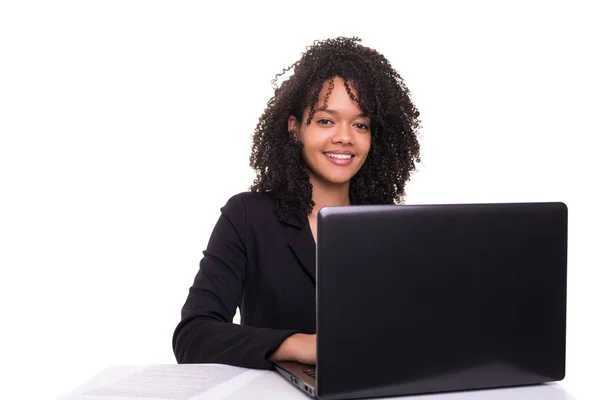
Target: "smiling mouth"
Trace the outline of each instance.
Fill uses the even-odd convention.
[[[342,160],[348,160],[354,157],[354,155],[350,154],[340,154],[328,153],[324,153],[327,157]]]

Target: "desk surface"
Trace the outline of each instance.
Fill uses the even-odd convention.
[[[59,400],[237,400],[262,400],[266,399],[289,400],[307,400],[311,399],[276,372],[271,371],[253,370],[214,364],[196,364],[174,365],[136,366],[121,366],[108,368],[71,393],[61,396]],[[576,400],[558,384],[546,384],[530,386],[485,390],[480,390],[412,396],[395,397],[392,399],[412,400]]]

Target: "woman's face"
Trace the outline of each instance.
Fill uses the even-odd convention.
[[[327,100],[327,104],[325,108],[325,99],[330,87],[329,82],[325,82],[321,90],[315,113],[310,125],[306,125],[309,111],[308,106],[303,113],[302,122],[298,122],[295,117],[290,116],[288,120],[288,130],[292,131],[297,138],[303,145],[303,158],[308,167],[312,185],[349,185],[350,180],[359,170],[366,160],[371,144],[371,132],[370,119],[362,114],[357,102],[351,99],[341,78],[337,77],[333,81],[334,87]],[[354,96],[358,95],[350,84]]]

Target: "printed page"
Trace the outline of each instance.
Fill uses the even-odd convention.
[[[221,399],[238,390],[251,381],[266,372],[217,364],[186,364],[180,365],[157,365],[145,367],[119,367],[113,371],[106,371],[71,394],[61,397],[60,400],[188,400]]]

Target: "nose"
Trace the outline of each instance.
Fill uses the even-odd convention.
[[[353,144],[354,140],[354,134],[351,124],[341,123],[336,126],[334,135],[332,137],[332,143],[345,144]]]

